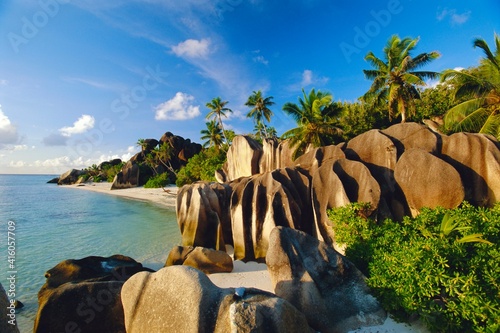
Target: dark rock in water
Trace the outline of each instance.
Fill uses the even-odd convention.
[[[386,318],[386,314],[376,299],[372,296],[365,282],[365,277],[351,262],[337,252],[330,246],[302,232],[288,228],[278,227],[271,232],[270,239],[270,245],[267,253],[266,262],[271,279],[276,295],[287,300],[306,316],[310,326],[316,330],[324,333],[335,332],[346,332],[364,326],[382,325]]]
[[[254,332],[303,333],[312,332],[303,314],[298,311],[288,302],[270,293],[252,288],[245,289],[243,293],[239,287],[238,292],[233,288],[218,288],[201,271],[185,266],[170,266],[162,269],[155,273],[138,273],[128,280],[123,286],[121,294],[127,333],[174,332],[213,332],[217,333],[236,332]]]
[[[57,184],[59,181],[59,177],[56,177],[52,179],[48,181],[47,180],[47,184]]]
[[[10,302],[4,289],[0,282],[0,313],[1,317],[0,322],[0,332],[5,333],[20,333],[17,327],[17,323],[16,319],[15,312],[16,307]],[[9,321],[10,321],[15,325],[10,324]]]
[[[35,323],[34,333],[51,332],[65,332],[69,329],[65,326],[70,322],[75,323],[70,330],[82,332],[124,332],[123,311],[120,300],[120,294],[122,283],[136,273],[142,271],[152,271],[129,257],[118,255],[109,257],[100,257],[94,256],[76,260],[65,260],[46,272],[46,282],[39,291],[38,296],[39,307]]]
[[[123,285],[124,281],[104,281],[102,282],[93,282],[67,283],[60,286],[54,290],[44,298],[39,300],[39,307],[33,331],[35,333],[62,332],[99,333],[121,333],[125,332],[123,312],[120,296],[121,289]]]
[[[17,300],[15,300],[14,304],[16,309],[21,309],[25,306],[24,305],[21,301]]]
[[[60,176],[58,181],[58,185],[71,185],[76,183],[79,179],[79,178],[88,173],[84,170],[79,170],[73,169],[64,173]]]
[[[200,270],[206,274],[221,273],[230,273],[233,269],[233,260],[226,252],[200,247],[188,247],[176,246],[170,252],[165,266],[180,265],[186,265]]]

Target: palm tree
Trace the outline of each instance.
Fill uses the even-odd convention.
[[[260,133],[263,138],[267,137],[267,132],[265,124],[262,119],[264,119],[270,122],[271,117],[273,114],[269,107],[269,106],[274,105],[273,98],[272,96],[266,97],[263,96],[261,90],[252,92],[254,93],[250,96],[245,104],[247,106],[252,107],[252,108],[247,115],[248,118],[253,118],[256,126],[262,123],[263,127],[260,127]]]
[[[141,152],[144,152],[146,149],[148,145],[145,139],[140,138],[140,139],[137,140],[136,145],[141,147]]]
[[[214,146],[218,149],[220,148],[223,143],[222,135],[220,126],[219,125],[215,120],[211,120],[211,121],[206,123],[207,129],[201,130],[200,134],[204,135],[200,138],[203,140],[207,140],[203,145],[203,147],[209,147]]]
[[[422,53],[413,58],[410,54],[420,39],[412,39],[408,37],[401,40],[397,35],[393,35],[388,41],[384,49],[384,55],[385,61],[377,57],[371,51],[365,56],[365,60],[369,62],[375,69],[369,70],[363,70],[366,78],[374,81],[369,90],[362,98],[364,101],[374,101],[376,104],[381,103],[388,103],[388,107],[389,121],[395,116],[401,115],[401,122],[405,122],[407,117],[414,113],[415,107],[413,100],[421,98],[417,86],[426,86],[424,79],[435,79],[439,77],[439,73],[428,71],[414,71],[440,56],[439,52]]]
[[[441,80],[449,82],[454,79],[452,83],[455,87],[455,99],[463,98],[466,100],[450,109],[446,114],[444,118],[445,128],[452,131],[465,131],[490,134],[500,140],[500,37],[495,34],[496,52],[492,53],[487,43],[482,39],[478,38],[473,41],[473,46],[482,49],[486,58],[482,58],[478,67],[468,70],[454,70],[450,69],[443,72]]]
[[[232,113],[233,111],[230,109],[225,107],[228,103],[228,101],[222,101],[220,97],[216,97],[210,102],[206,103],[206,107],[210,109],[211,111],[207,114],[206,119],[215,118],[217,119],[220,126],[222,130],[222,134],[224,137],[225,142],[228,143],[226,133],[224,129],[222,120],[222,116],[227,117],[225,113],[226,112]]]
[[[286,131],[281,138],[290,139],[290,147],[296,147],[292,156],[295,159],[304,153],[309,145],[316,147],[327,145],[332,143],[332,138],[341,134],[342,130],[335,125],[335,117],[339,115],[341,108],[332,102],[333,96],[329,93],[324,93],[318,90],[317,92],[313,88],[308,95],[303,89],[303,98],[299,98],[299,105],[287,102],[283,107],[283,111],[294,118],[298,125],[296,128]]]

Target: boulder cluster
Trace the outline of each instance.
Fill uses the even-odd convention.
[[[481,134],[457,133],[448,136],[434,132],[426,126],[413,123],[402,123],[383,130],[370,130],[341,145],[313,148],[293,162],[287,141],[279,143],[274,139],[266,140],[262,145],[249,137],[241,136],[235,138],[228,152],[227,161],[221,170],[217,172],[218,183],[200,182],[182,187],[178,192],[177,205],[177,216],[184,246],[200,246],[225,251],[225,245],[234,245],[234,259],[264,261],[268,249],[270,232],[274,227],[283,226],[302,231],[328,244],[335,244],[331,224],[327,217],[327,210],[354,202],[368,202],[371,208],[365,212],[367,216],[400,220],[405,216],[416,216],[423,207],[455,208],[464,200],[478,206],[490,207],[500,200],[500,145],[495,138]]]
[[[117,255],[110,257],[88,257],[77,260],[65,260],[46,272],[46,282],[38,294],[39,306],[34,328],[34,333],[59,332],[100,333],[205,332],[227,332],[296,333],[313,332],[336,333],[347,332],[363,326],[381,325],[385,320],[387,315],[378,302],[370,293],[362,273],[348,260],[330,246],[303,232],[278,226],[271,231],[271,241],[266,261],[274,293],[252,288],[222,288],[215,286],[205,273],[232,271],[232,259],[224,252],[203,248],[176,247],[170,254],[164,268],[154,272],[128,257]]]
[[[135,187],[144,185],[147,181],[154,173],[151,168],[140,168],[140,164],[146,161],[146,156],[152,152],[157,147],[167,143],[172,149],[171,157],[168,162],[173,170],[178,170],[187,163],[189,159],[200,152],[202,148],[200,144],[192,142],[188,139],[175,135],[170,132],[166,132],[159,140],[153,139],[145,139],[141,152],[134,155],[130,159],[123,167],[121,171],[116,175],[111,187],[111,189],[119,189]],[[154,166],[156,174],[171,172],[163,164],[159,163]]]

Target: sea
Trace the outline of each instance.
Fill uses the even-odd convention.
[[[38,306],[37,293],[45,282],[44,273],[62,261],[68,259],[79,259],[89,256],[108,256],[119,254],[131,257],[145,266],[157,270],[163,266],[172,247],[180,244],[181,238],[174,209],[151,203],[124,198],[47,183],[51,179],[58,175],[0,175],[0,271],[2,275],[1,283],[7,291],[10,285],[9,277],[15,274],[15,298],[23,303],[24,307],[17,311],[16,318],[21,333],[32,332]],[[15,249],[9,247],[7,242],[15,242]]]

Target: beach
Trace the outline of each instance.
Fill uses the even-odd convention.
[[[215,285],[221,288],[238,287],[255,288],[270,292],[274,292],[270,277],[266,265],[263,263],[249,262],[245,263],[236,259],[234,262],[234,270],[230,273],[220,273],[207,275]],[[170,185],[164,188],[150,188],[138,187],[126,189],[110,190],[111,183],[102,182],[104,183],[88,183],[76,185],[65,185],[65,187],[70,187],[81,190],[97,192],[130,199],[150,202],[165,207],[172,209],[176,207],[176,196],[179,188],[174,185]],[[395,322],[389,315],[384,324],[379,326],[363,327],[351,332],[364,333],[386,332],[389,333],[417,333],[428,332],[421,323],[414,323],[411,327],[407,324]],[[232,249],[229,245],[227,248],[229,254],[232,255]]]

